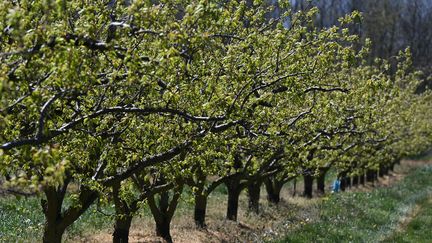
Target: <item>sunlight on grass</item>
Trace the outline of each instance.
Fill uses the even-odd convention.
[[[360,242],[375,242],[383,240],[393,234],[399,226],[399,221],[413,209],[415,205],[423,200],[427,199],[432,192],[432,166],[427,166],[416,170],[408,176],[400,183],[390,188],[381,188],[371,192],[362,192],[338,194],[333,195],[319,205],[320,213],[319,219],[302,227],[287,233],[285,238],[280,240],[280,242],[339,242],[345,241]]]

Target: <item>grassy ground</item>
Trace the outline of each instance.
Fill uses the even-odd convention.
[[[44,218],[40,204],[40,198],[36,197],[22,197],[9,196],[0,198],[0,242],[40,242],[42,238],[42,233]],[[65,240],[70,240],[77,236],[96,232],[103,228],[111,227],[111,217],[103,214],[97,210],[97,206],[92,206],[77,222],[77,223],[68,228],[65,236]],[[114,210],[106,207],[103,209],[105,214],[112,214]]]
[[[226,188],[220,187],[210,196],[208,208],[207,230],[197,230],[193,224],[193,201],[189,192],[185,192],[172,223],[172,234],[175,242],[250,242],[258,241],[303,242],[375,242],[379,241],[394,242],[432,242],[430,235],[432,208],[430,197],[432,190],[432,167],[407,162],[398,167],[393,175],[380,180],[379,187],[366,186],[347,193],[336,194],[310,200],[297,196],[293,198],[293,183],[287,183],[282,192],[283,201],[277,207],[267,204],[263,188],[261,203],[262,213],[258,215],[248,213],[246,192],[241,194],[240,201],[239,222],[225,221],[226,199]],[[43,225],[43,217],[38,197],[19,198],[7,196],[0,198],[0,242],[40,242]],[[64,240],[68,242],[111,242],[113,207],[105,206],[100,209],[94,205],[67,231]],[[157,242],[161,240],[154,236],[154,225],[148,209],[144,207],[134,221],[131,229],[130,242]],[[297,186],[297,195],[299,195],[303,185],[299,179]],[[328,185],[333,178],[329,176],[327,181]]]
[[[40,229],[43,221],[43,216],[40,212],[40,207],[37,198],[27,198],[29,199],[10,197],[9,196],[0,199],[0,242],[12,242],[17,241],[22,242],[26,242],[36,238],[41,239],[41,233]]]
[[[430,198],[419,203],[413,213],[412,217],[407,219],[401,226],[402,227],[384,241],[385,242],[432,242],[432,231],[431,233],[432,225],[432,196]]]
[[[431,220],[432,210],[432,166],[428,165],[417,169],[413,171],[399,183],[391,187],[377,189],[370,192],[355,192],[331,195],[324,198],[322,203],[318,204],[319,217],[313,221],[293,230],[288,230],[285,237],[278,241],[283,242],[379,242],[383,241],[390,242],[432,242],[432,224]]]

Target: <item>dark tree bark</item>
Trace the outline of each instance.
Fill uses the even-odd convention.
[[[352,177],[352,184],[354,187],[358,187],[359,181],[359,177],[360,176],[356,175]]]
[[[62,241],[62,237],[64,233],[65,229],[59,228],[55,222],[56,221],[53,217],[53,219],[47,219],[47,220],[44,226],[43,241],[45,243],[61,243]]]
[[[205,220],[206,216],[206,211],[208,199],[209,194],[213,191],[220,185],[224,183],[224,181],[228,180],[233,175],[226,177],[222,177],[217,180],[212,182],[209,186],[205,188],[205,179],[202,180],[197,183],[195,182],[191,183],[196,186],[197,186],[198,190],[195,193],[195,197],[194,218],[197,228],[205,228],[206,226]]]
[[[160,192],[160,196],[159,205],[156,204],[155,195],[149,195],[147,198],[149,207],[152,213],[156,226],[156,234],[162,238],[169,243],[173,243],[170,231],[170,224],[181,195],[183,189],[183,185],[179,185],[174,189],[174,193],[170,202],[169,192],[167,191]]]
[[[207,199],[207,195],[203,195],[203,194],[199,192],[195,194],[195,198],[194,217],[195,223],[198,228],[205,228],[206,226],[205,220],[206,216]]]
[[[351,178],[349,176],[345,176],[345,179],[347,188],[351,188],[352,184],[351,183]]]
[[[361,174],[359,177],[359,181],[361,185],[365,185],[365,174]]]
[[[385,174],[384,169],[385,166],[383,165],[381,165],[378,172],[378,176],[380,177],[384,177]]]
[[[339,172],[338,178],[340,178],[340,189],[341,191],[345,191],[350,185],[348,184],[350,184],[350,180],[348,176],[347,177],[347,172],[341,172],[340,174]]]
[[[116,217],[115,220],[113,236],[113,243],[127,243],[130,231],[130,228],[133,217],[133,213],[135,213],[138,209],[137,205],[140,200],[134,200],[130,205],[120,197],[119,193],[120,189],[120,183],[118,183],[113,186],[113,199],[115,206]]]
[[[389,167],[390,172],[391,171],[394,171],[395,163],[392,163]]]
[[[127,243],[130,231],[130,228],[133,217],[129,215],[118,215],[115,221],[113,236],[113,242],[116,243]]]
[[[384,172],[383,170],[384,175],[389,175],[389,166],[388,165],[384,167]]]
[[[205,190],[206,176],[203,172],[200,167],[196,169],[197,180],[191,179],[190,180],[192,185],[196,187],[197,190],[195,191],[194,196],[195,200],[194,211],[194,219],[196,227],[201,229],[206,227],[205,218],[206,218],[207,198],[209,194],[210,193]],[[206,189],[210,190],[212,189],[208,188]]]
[[[303,175],[304,181],[304,189],[303,196],[307,198],[312,198],[313,188],[313,177],[310,171],[308,171]]]
[[[65,180],[63,185],[59,187],[48,186],[44,188],[44,191],[46,198],[41,200],[41,204],[45,218],[45,222],[43,232],[43,243],[60,243],[66,228],[73,224],[90,206],[97,198],[98,194],[95,192],[86,188],[80,188],[80,190],[78,198],[80,205],[79,207],[71,207],[62,212],[62,208],[67,187],[70,181],[70,178]]]
[[[317,192],[320,194],[324,194],[325,192],[325,175],[319,175],[317,178]]]
[[[159,236],[163,238],[166,242],[171,243],[173,242],[172,237],[170,233],[170,225],[171,219],[170,219],[167,217],[163,217],[157,222],[156,223],[156,232],[157,236]]]
[[[304,183],[304,189],[303,196],[307,198],[312,198],[313,192],[313,180],[314,180],[313,176],[313,172],[311,168],[306,168],[303,173]],[[316,148],[310,150],[308,156],[307,155],[307,160],[310,161],[314,158],[314,155],[316,151]]]
[[[323,194],[325,193],[325,178],[327,171],[328,170],[324,168],[320,168],[320,171],[317,177],[317,189],[318,193]]]
[[[241,190],[240,179],[236,177],[229,179],[226,183],[225,183],[227,187],[228,193],[228,201],[226,218],[229,220],[235,221],[237,220],[238,210],[239,197]]]
[[[369,169],[368,171],[367,169],[366,176],[366,181],[369,182],[374,183],[375,179],[375,174],[377,173],[373,170]]]
[[[230,175],[225,177],[221,177],[218,179],[210,183],[207,187],[205,186],[206,182],[206,176],[198,169],[197,173],[198,177],[197,180],[191,179],[188,180],[189,185],[196,187],[197,189],[194,194],[195,199],[194,216],[195,223],[198,228],[205,228],[206,226],[205,220],[206,216],[206,212],[208,197],[219,185],[223,184],[227,181],[234,177],[239,176],[236,174]]]
[[[65,229],[58,227],[58,222],[62,220],[61,209],[64,197],[64,194],[58,191],[53,188],[45,188],[45,193],[48,200],[42,200],[41,203],[45,214],[46,222],[45,220],[43,239],[43,243],[60,243]]]
[[[341,191],[345,191],[347,188],[346,181],[344,177],[341,177],[340,182],[340,189]]]
[[[261,187],[262,182],[258,180],[258,181],[253,182],[248,185],[248,195],[249,199],[248,202],[248,208],[250,212],[255,212],[253,213],[259,214],[260,209],[259,206],[259,201],[260,197]]]
[[[266,188],[267,194],[267,198],[269,203],[274,204],[278,204],[280,201],[280,193],[282,188],[285,182],[274,177],[270,177],[266,179],[265,179],[264,183]]]
[[[381,177],[389,174],[389,165],[384,165],[380,167],[380,175]]]

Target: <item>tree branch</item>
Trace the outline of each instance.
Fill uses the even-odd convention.
[[[315,92],[313,91],[328,92],[340,92],[347,93],[350,91],[347,89],[342,88],[338,87],[332,88],[314,87],[310,87],[305,90],[304,93]]]
[[[304,72],[300,72],[296,73],[292,73],[284,75],[269,83],[258,86],[251,90],[246,96],[243,100],[242,105],[241,103],[241,108],[242,110],[244,106],[247,101],[251,95],[260,90],[271,86],[276,84],[282,81],[287,78],[296,76],[304,74],[307,74]]]
[[[44,104],[41,110],[39,120],[38,128],[36,137],[38,138],[42,138],[43,136],[43,132],[44,128],[45,118],[47,111],[53,102],[57,99],[63,94],[61,93],[57,93]]]

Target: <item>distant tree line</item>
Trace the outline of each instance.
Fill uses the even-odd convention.
[[[372,42],[370,57],[369,58],[371,62],[377,57],[393,60],[401,50],[410,47],[412,52],[414,67],[421,69],[424,73],[424,81],[419,87],[419,91],[423,91],[427,86],[432,87],[432,79],[429,77],[431,73],[429,61],[432,57],[432,1],[426,0],[325,0],[290,0],[292,11],[306,10],[316,7],[320,10],[316,20],[316,26],[319,28],[326,28],[334,25],[338,25],[339,18],[354,11],[358,11],[362,13],[363,17],[362,21],[351,26],[351,31],[361,37],[363,41],[369,38]],[[275,7],[271,17],[274,17],[286,11],[279,6],[280,1],[276,0],[269,0]]]
[[[355,26],[353,30],[360,34],[362,38],[371,38],[372,42],[372,55],[384,58],[390,58],[396,55],[401,50],[409,46],[412,50],[415,66],[429,66],[429,61],[432,56],[432,16],[432,2],[427,0],[382,0],[378,1],[372,0],[326,0],[322,1],[316,0],[312,1],[302,0],[291,0],[293,10],[304,10],[316,6],[320,11],[317,22],[318,27],[329,27],[333,25],[337,25],[338,18],[356,10],[363,13],[363,21]]]

